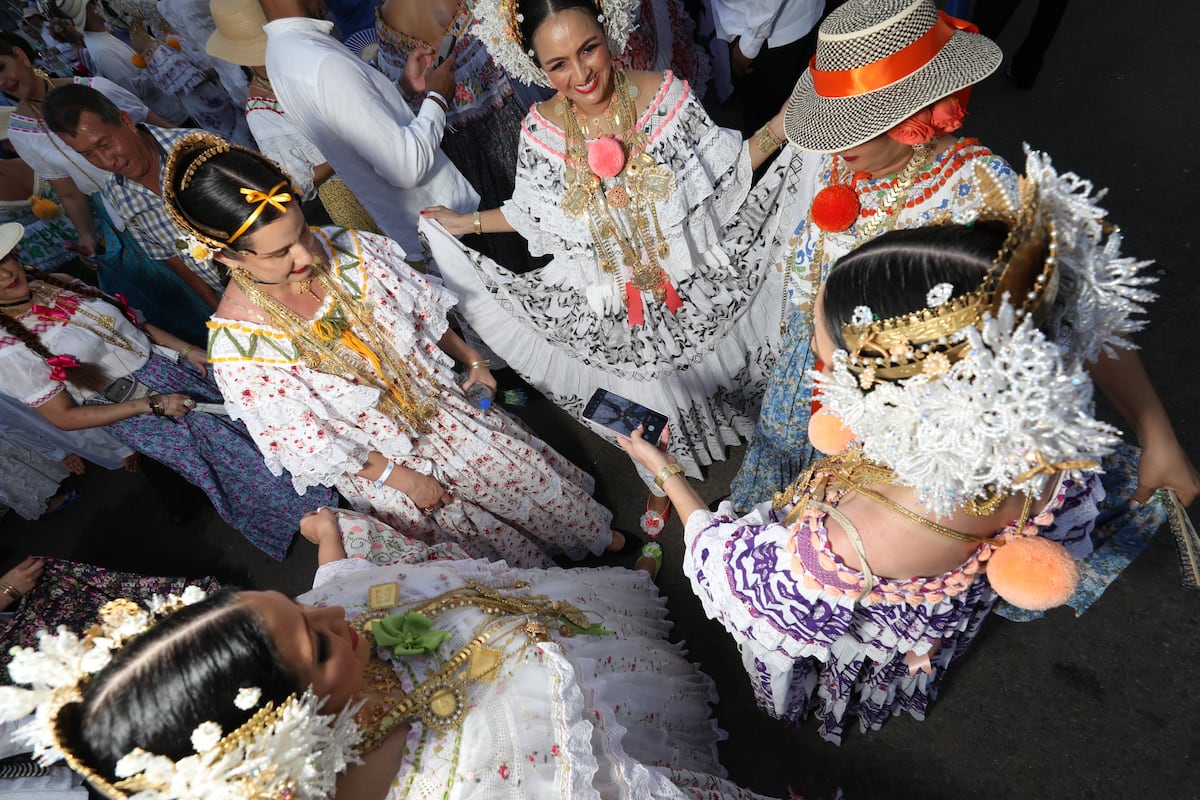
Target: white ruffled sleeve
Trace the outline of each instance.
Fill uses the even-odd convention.
[[[290,471],[296,491],[302,494],[311,486],[333,485],[362,469],[371,451],[385,451],[397,458],[413,450],[413,439],[375,408],[380,391],[295,364],[279,365],[246,360],[213,363],[212,368],[231,417],[243,421],[273,474]],[[220,334],[214,334],[212,350],[214,359],[220,357]]]

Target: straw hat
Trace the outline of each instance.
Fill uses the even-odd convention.
[[[820,25],[815,57],[796,85],[786,110],[784,124],[786,136],[799,149],[827,153],[845,150],[879,136],[919,110],[985,78],[998,68],[1003,57],[1000,48],[985,36],[962,29],[969,24],[940,13],[932,0],[847,0]]]
[[[88,0],[60,0],[57,4],[58,9],[66,16],[70,18],[76,28],[82,31],[86,20],[86,13]]]
[[[267,41],[263,27],[267,21],[258,0],[211,0],[210,8],[216,29],[206,43],[205,50],[209,55],[234,64],[252,67],[264,65]]]
[[[5,257],[19,244],[24,234],[24,227],[22,224],[13,222],[0,225],[0,258]]]

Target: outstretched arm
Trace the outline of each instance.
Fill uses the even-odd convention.
[[[1140,503],[1148,501],[1153,491],[1159,488],[1173,489],[1185,505],[1190,505],[1200,493],[1200,476],[1178,441],[1166,411],[1148,376],[1137,351],[1122,349],[1116,357],[1102,355],[1089,369],[1092,378],[1132,428],[1144,451],[1139,463],[1138,485],[1131,500]]]

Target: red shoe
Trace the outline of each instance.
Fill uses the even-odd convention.
[[[650,508],[650,504],[655,497],[652,493],[647,500],[646,509],[640,520],[640,524],[643,531],[652,539],[657,538],[665,528],[670,516],[671,505],[669,499],[667,506],[661,513]]]

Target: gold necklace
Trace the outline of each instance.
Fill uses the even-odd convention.
[[[514,595],[506,592],[529,588],[523,580],[504,588],[491,587],[475,581],[467,581],[466,585],[407,607],[407,611],[430,617],[456,609],[473,607],[492,617],[481,626],[467,643],[402,697],[396,696],[402,685],[383,661],[378,668],[369,664],[365,675],[372,687],[385,695],[383,699],[361,711],[360,729],[363,735],[358,752],[366,753],[378,746],[394,729],[407,720],[420,719],[427,727],[437,730],[451,729],[460,725],[467,709],[466,689],[470,684],[493,679],[505,657],[503,650],[488,645],[503,632],[510,638],[524,634],[528,643],[551,641],[551,629],[567,637],[575,635],[575,627],[587,629],[590,622],[585,613],[571,604],[538,596]],[[371,624],[395,611],[375,610],[358,615],[349,624],[365,636],[372,636]]]
[[[856,227],[854,246],[876,235],[884,225],[890,231],[897,224],[900,210],[922,169],[926,166],[933,151],[933,146],[927,143],[913,147],[913,153],[902,172],[886,191],[878,213]],[[814,299],[818,287],[814,286],[813,279],[823,270],[826,257],[826,231],[814,225],[811,205],[805,222],[809,230],[820,229],[804,279],[811,289]],[[789,289],[792,271],[796,264],[796,256],[794,248],[785,265],[781,303],[780,333],[786,333],[788,323]],[[830,184],[837,182],[837,175],[831,171]]]
[[[362,303],[345,292],[330,272],[322,259],[313,263],[313,274],[329,295],[330,307],[324,316],[315,320],[307,320],[261,289],[243,269],[234,269],[231,274],[248,299],[266,313],[271,324],[285,332],[300,352],[303,363],[310,368],[366,384],[380,390],[380,402],[393,418],[400,417],[415,433],[422,434],[431,430],[429,422],[437,413],[437,405],[419,396],[414,386],[418,381],[432,387],[432,382],[424,369],[410,357],[400,357],[385,336],[381,335],[370,312],[362,307]],[[364,342],[358,332],[365,332],[370,343]]]
[[[42,97],[36,100],[30,98],[26,98],[26,102],[29,106],[34,117],[39,120],[43,119],[41,108],[42,103],[48,93],[56,88],[54,80],[49,74],[39,67],[35,67],[33,70],[34,75],[43,81],[43,90]]]
[[[676,189],[675,176],[646,153],[650,141],[645,133],[636,128],[637,111],[634,101],[637,87],[630,84],[624,72],[618,70],[614,75],[614,94],[608,110],[616,130],[624,129],[620,137],[602,137],[603,146],[622,148],[623,164],[613,179],[615,183],[605,190],[602,180],[589,166],[589,146],[574,103],[568,99],[559,102],[556,109],[563,121],[567,188],[561,201],[561,208],[568,219],[586,218],[602,272],[614,276],[620,289],[622,273],[628,273],[627,280],[640,292],[650,292],[657,302],[667,301],[674,292],[660,262],[670,254],[657,213],[657,205],[667,200]],[[628,301],[627,293],[618,291]]]
[[[73,325],[89,332],[114,346],[138,355],[145,355],[143,349],[136,346],[131,340],[115,328],[116,322],[114,317],[95,312],[85,307],[82,299],[76,300],[72,299],[76,306],[69,312],[68,319],[62,320],[65,325]],[[45,303],[52,303],[62,291],[61,289],[48,290],[43,285],[32,289],[32,294]],[[81,321],[77,317],[83,317],[85,321]]]
[[[890,468],[872,461],[864,456],[860,448],[854,448],[848,452],[823,458],[804,472],[784,490],[775,494],[772,506],[778,510],[793,505],[783,524],[792,525],[803,515],[810,501],[831,492],[841,490],[842,494],[856,493],[898,513],[921,526],[957,541],[980,544],[984,539],[957,531],[928,519],[866,486],[870,484],[895,485],[895,474]],[[1027,494],[1017,530],[1022,530],[1031,508],[1032,496]],[[989,542],[994,546],[1002,546],[1002,541]]]

